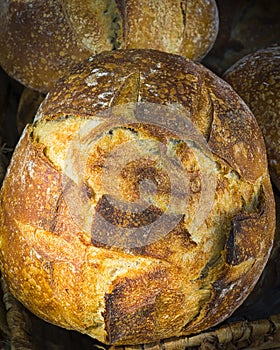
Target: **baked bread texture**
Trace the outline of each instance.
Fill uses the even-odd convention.
[[[218,13],[215,0],[168,0],[164,1],[158,0],[101,0],[90,1],[66,0],[52,0],[48,1],[40,0],[6,0],[0,2],[0,64],[6,71],[10,75],[28,87],[46,93],[57,79],[68,73],[70,66],[92,55],[106,50],[138,48],[154,49],[182,55],[192,59],[198,60],[205,56],[212,46],[216,38],[218,30]]]
[[[275,227],[275,209],[263,139],[255,118],[245,104],[229,85],[202,66],[182,57],[152,50],[117,50],[96,55],[75,68],[68,77],[59,81],[40,106],[34,123],[27,126],[15,151],[1,191],[0,241],[1,269],[12,293],[31,311],[48,322],[84,333],[108,344],[136,344],[153,342],[165,338],[200,332],[226,319],[244,300],[256,283],[266,263],[272,246]]]
[[[244,100],[254,114],[263,133],[266,145],[271,176],[274,183],[280,190],[280,46],[275,46],[259,50],[246,56],[237,62],[225,72],[224,77]]]

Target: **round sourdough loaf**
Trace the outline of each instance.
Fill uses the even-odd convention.
[[[0,2],[0,65],[13,77],[28,87],[47,93],[55,81],[68,72],[70,66],[92,55],[106,50],[138,48],[154,49],[182,55],[197,60],[206,55],[215,41],[218,30],[218,13],[215,0],[143,0],[139,1],[131,0],[98,0],[93,1],[61,0],[5,0]]]
[[[224,77],[244,100],[254,114],[261,129],[265,140],[271,176],[274,183],[280,190],[280,45],[259,50],[246,56],[237,62],[225,72]]]
[[[40,106],[34,123],[27,126],[15,151],[1,191],[0,241],[1,269],[12,293],[31,311],[48,322],[84,333],[105,343],[116,344],[135,344],[152,342],[165,338],[199,332],[224,320],[240,305],[255,285],[267,261],[272,245],[275,226],[274,200],[267,168],[266,151],[260,130],[251,112],[229,85],[202,66],[179,56],[151,50],[118,50],[97,55],[76,67],[68,78],[59,81]]]

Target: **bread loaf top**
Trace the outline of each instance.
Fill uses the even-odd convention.
[[[218,13],[215,0],[195,0],[178,1],[170,0],[166,1],[156,0],[127,1],[119,0],[86,1],[68,0],[51,0],[47,2],[43,0],[9,0],[0,2],[0,63],[6,72],[26,86],[46,93],[60,77],[67,74],[72,64],[79,62],[93,54],[108,50],[136,48],[156,49],[185,56],[194,59],[201,59],[210,49],[215,41],[218,29]]]
[[[272,244],[275,225],[273,196],[267,166],[264,142],[255,119],[247,107],[229,85],[201,66],[181,57],[151,50],[118,50],[103,53],[88,60],[74,70],[68,78],[60,80],[41,105],[34,123],[27,127],[15,152],[1,191],[0,237],[1,269],[13,294],[30,310],[49,322],[87,334],[105,343],[116,344],[135,344],[152,342],[164,338],[199,332],[224,320],[237,308],[251,291],[266,263]]]

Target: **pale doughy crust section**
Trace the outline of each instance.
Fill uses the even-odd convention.
[[[267,168],[264,143],[255,119],[244,104],[228,85],[201,66],[180,57],[153,51],[121,51],[105,53],[77,68],[66,81],[61,81],[49,95],[41,107],[34,124],[27,127],[15,152],[1,192],[1,268],[14,295],[35,314],[55,324],[85,333],[106,343],[131,344],[150,342],[163,338],[198,332],[216,324],[227,317],[238,307],[254,286],[267,260],[271,247],[275,228],[274,201]],[[179,133],[151,125],[132,124],[116,126],[94,135],[83,172],[81,192],[94,209],[90,232],[81,228],[80,216],[69,206],[69,192],[64,181],[64,165],[69,156],[68,150],[80,129],[88,122],[102,119],[102,111],[128,102],[151,103],[163,106],[174,105],[196,126],[209,148],[179,138]],[[141,148],[141,156],[125,164],[123,171],[117,171],[111,175],[119,184],[119,191],[114,199],[132,201],[140,197],[139,181],[147,178],[157,184],[158,191],[149,197],[150,208],[140,215],[110,206],[109,195],[102,183],[103,172],[107,165],[108,156],[124,144]],[[160,217],[166,208],[170,193],[170,178],[177,173],[177,181],[171,190],[175,205],[170,205],[167,218],[180,217],[173,228],[164,234],[164,224],[154,240],[146,244],[142,237],[135,237],[133,229]],[[202,171],[208,171],[217,179],[209,213],[202,224],[193,229],[192,222],[198,211],[201,194],[208,196],[203,190]],[[164,161],[155,162],[148,157],[158,144],[164,145],[165,156],[175,155],[179,160],[189,181],[188,196],[182,200],[182,182],[177,164],[167,173]],[[97,213],[102,214],[113,226],[115,245],[110,246],[101,239],[111,233],[99,225]],[[125,239],[117,230],[120,226],[128,229]],[[77,151],[75,162],[82,156]],[[116,154],[116,169],[119,161]]]

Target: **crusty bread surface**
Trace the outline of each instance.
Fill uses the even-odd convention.
[[[267,168],[265,145],[255,118],[244,103],[228,84],[200,65],[178,56],[151,50],[119,50],[100,54],[76,67],[68,78],[60,80],[41,105],[34,123],[27,126],[15,151],[1,191],[0,238],[1,270],[9,285],[11,292],[31,311],[48,322],[81,332],[108,344],[134,344],[154,342],[160,339],[199,332],[224,320],[242,303],[257,281],[267,261],[272,244],[275,226],[274,200]],[[139,211],[130,206],[142,197],[150,204]],[[162,222],[152,233],[148,224]],[[140,118],[148,111],[148,122]],[[93,126],[89,133],[83,133],[88,125]],[[133,119],[120,118],[127,113]],[[137,234],[137,228],[143,228],[142,235]],[[149,191],[153,183],[157,191]],[[173,227],[167,226],[176,217]]]
[[[139,1],[129,0],[86,0],[82,1],[76,0],[9,0],[0,2],[0,64],[8,74],[26,86],[44,93],[48,92],[55,82],[61,77],[67,74],[71,66],[85,59],[91,55],[107,50],[138,48],[151,49],[156,49],[185,56],[197,60],[205,56],[214,43],[218,30],[218,12],[215,0],[170,0],[166,1],[156,0],[143,0]]]
[[[225,72],[224,77],[244,100],[254,114],[261,129],[265,140],[268,157],[268,161],[272,178],[276,186],[280,189],[280,98],[280,46],[274,46],[268,48],[262,49],[246,56],[237,62]]]

